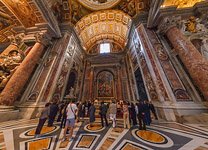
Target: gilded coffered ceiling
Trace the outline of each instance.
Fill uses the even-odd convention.
[[[85,7],[91,10],[99,10],[108,9],[113,7],[117,5],[121,0],[79,0],[77,1]]]
[[[177,6],[177,8],[180,8],[193,7],[196,3],[201,2],[206,0],[165,0],[162,6],[163,7],[173,6]]]
[[[107,10],[105,11],[101,11],[93,13],[82,18],[76,25],[76,31],[80,38],[83,46],[87,51],[90,51],[92,47],[93,47],[99,43],[104,41],[109,40],[113,43],[115,43],[120,47],[124,48],[127,40],[127,36],[131,25],[131,17],[121,11],[117,10]]]
[[[13,29],[13,27],[18,26],[23,26],[26,28],[35,26],[35,24],[45,22],[45,20],[42,16],[34,2],[31,0],[0,0],[0,43],[7,42],[9,41],[8,37],[15,34],[15,32]]]
[[[149,9],[149,0],[63,0],[60,2],[58,1],[51,4],[51,7],[55,15],[56,15],[60,22],[64,22],[69,21],[74,24],[75,24],[83,17],[87,15],[96,11],[109,9],[113,9],[120,10],[132,17],[139,13],[143,11],[148,11]]]

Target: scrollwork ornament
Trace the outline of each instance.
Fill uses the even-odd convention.
[[[170,28],[179,26],[179,21],[180,23],[179,19],[180,21],[180,17],[170,17],[172,18],[167,17],[163,19],[158,26],[158,32],[162,34],[165,34]]]
[[[49,37],[50,36],[45,33],[37,33],[35,36],[36,42],[43,44],[45,46],[47,46],[51,44],[51,42]]]

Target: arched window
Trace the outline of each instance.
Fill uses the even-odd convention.
[[[100,46],[100,53],[110,53],[111,49],[110,51],[110,43],[101,43]]]

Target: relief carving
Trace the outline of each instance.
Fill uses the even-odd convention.
[[[23,52],[19,50],[20,51],[16,50],[12,50],[6,55],[1,55],[0,58],[0,91],[2,91],[11,77],[12,75],[23,60],[25,56]]]
[[[168,56],[165,52],[162,45],[160,44],[155,44],[155,46],[156,50],[155,48],[158,58],[162,60],[167,60],[168,58]]]

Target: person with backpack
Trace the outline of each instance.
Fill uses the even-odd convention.
[[[72,101],[68,104],[66,111],[67,111],[67,116],[64,132],[63,141],[67,140],[66,139],[66,137],[67,129],[70,128],[69,141],[73,140],[72,139],[73,131],[75,126],[76,114],[78,108],[77,107],[75,103],[74,104],[74,100],[70,100]]]

